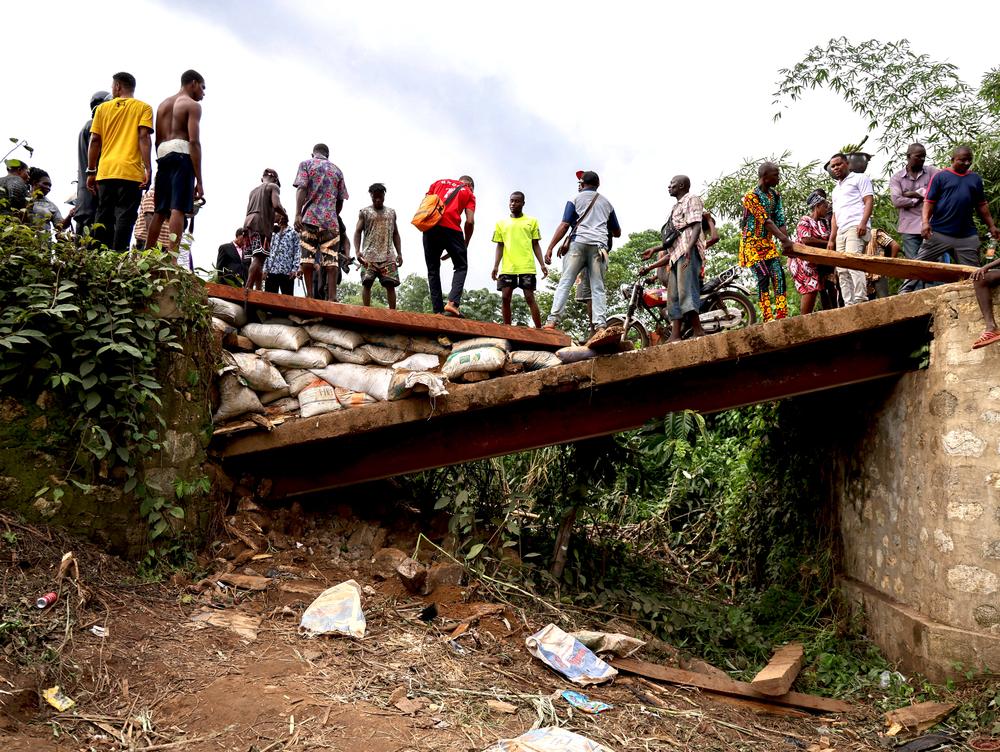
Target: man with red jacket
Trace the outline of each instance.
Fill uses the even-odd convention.
[[[461,316],[459,308],[468,269],[468,245],[473,234],[476,203],[474,192],[474,180],[468,176],[463,176],[456,180],[446,179],[438,180],[429,187],[427,194],[436,194],[447,204],[439,223],[423,233],[423,245],[428,274],[428,285],[434,313],[442,313],[454,316]],[[454,268],[451,289],[446,304],[443,299],[440,272],[441,261],[450,257]],[[463,212],[465,216],[464,227],[461,222]]]

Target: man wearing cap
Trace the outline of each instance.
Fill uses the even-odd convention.
[[[476,202],[474,181],[469,175],[463,175],[458,180],[442,179],[435,182],[428,188],[427,195],[436,194],[446,206],[438,224],[423,233],[423,245],[428,274],[428,287],[434,313],[456,316],[461,316],[459,308],[468,269],[468,246],[474,231]],[[443,298],[440,274],[441,261],[450,257],[453,264],[452,284],[446,303]],[[462,225],[462,213],[465,221]]]
[[[269,255],[272,235],[277,211],[285,212],[280,202],[280,183],[276,171],[267,167],[263,172],[260,184],[249,193],[247,212],[244,224],[247,234],[252,260],[246,284],[249,289],[260,289],[262,280],[264,262]]]
[[[97,199],[87,188],[86,184],[89,146],[93,116],[98,106],[111,99],[111,93],[102,90],[94,93],[90,99],[90,110],[91,116],[83,126],[78,136],[78,168],[77,193],[72,214],[75,221],[77,234],[84,234],[85,230],[93,224],[97,209]]]
[[[95,233],[98,240],[116,251],[128,251],[143,189],[151,184],[151,136],[153,129],[152,109],[150,105],[134,98],[136,83],[135,77],[125,71],[114,74],[111,92],[114,98],[97,106],[92,123],[86,174],[88,191],[99,198],[95,221],[100,226]]]
[[[577,171],[579,193],[567,202],[562,219],[549,244],[544,260],[546,265],[551,264],[553,250],[571,230],[569,247],[563,262],[562,274],[555,292],[552,307],[544,328],[555,329],[564,312],[573,285],[579,273],[585,271],[589,279],[592,298],[593,324],[596,329],[594,338],[598,339],[603,335],[606,324],[607,305],[602,261],[606,260],[611,237],[621,237],[621,229],[611,202],[597,192],[601,180],[595,171]]]
[[[344,201],[349,198],[343,174],[338,166],[329,161],[329,149],[326,144],[318,143],[313,147],[311,158],[300,162],[293,185],[296,189],[296,210],[294,226],[299,233],[302,253],[301,268],[305,279],[306,295],[313,296],[313,269],[314,259],[318,254],[321,260],[320,265],[327,280],[327,299],[333,301],[337,300],[337,277],[339,269],[339,253],[341,246],[339,215],[342,210]]]
[[[30,193],[29,186],[29,172],[28,165],[20,159],[10,158],[5,161],[7,173],[4,177],[0,177],[0,212],[7,213],[24,210]]]

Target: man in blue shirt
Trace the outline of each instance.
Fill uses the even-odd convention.
[[[995,224],[986,201],[982,178],[970,170],[973,159],[972,150],[967,146],[959,146],[953,151],[951,167],[937,172],[930,181],[923,207],[922,222],[923,244],[915,259],[922,261],[938,261],[947,252],[961,264],[978,267],[980,263],[979,252],[980,242],[973,218],[977,212],[993,238],[1000,241],[1000,231]],[[918,280],[909,280],[900,288],[900,292],[909,292],[917,288]]]
[[[280,207],[275,209],[276,223],[270,243],[270,251],[263,265],[264,288],[266,292],[288,295],[294,295],[294,282],[301,272],[301,257],[300,238],[296,231],[289,227],[289,219],[285,210]]]
[[[577,175],[579,191],[575,198],[567,202],[562,220],[556,229],[545,255],[545,264],[550,265],[553,251],[571,228],[570,243],[563,262],[562,275],[554,295],[552,307],[544,329],[556,329],[557,323],[562,317],[574,283],[579,273],[585,270],[589,279],[592,298],[593,321],[596,331],[593,339],[600,339],[606,327],[607,304],[604,284],[602,260],[606,260],[611,237],[621,237],[621,229],[613,207],[608,199],[596,192],[601,180],[595,171],[579,171]]]

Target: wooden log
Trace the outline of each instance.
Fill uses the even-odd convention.
[[[790,689],[802,665],[804,650],[802,645],[798,643],[790,643],[775,651],[770,661],[754,678],[751,683],[753,689],[764,694],[774,696],[786,694]]]
[[[786,255],[804,259],[814,264],[835,267],[859,270],[887,277],[906,279],[917,279],[930,282],[954,282],[967,279],[977,268],[970,266],[879,256],[848,254],[793,243],[793,250]]]
[[[752,699],[761,702],[825,713],[849,712],[853,706],[842,701],[805,694],[791,692],[778,696],[771,696],[758,692],[748,683],[708,676],[630,658],[615,658],[611,664],[620,671],[678,685],[695,687],[713,693]]]
[[[572,344],[569,336],[560,331],[511,326],[432,314],[418,313],[337,303],[322,300],[255,291],[214,283],[206,283],[206,292],[210,296],[245,305],[255,306],[269,311],[296,315],[307,318],[320,318],[348,328],[357,328],[423,335],[445,335],[456,338],[491,337],[506,339],[514,344],[528,348],[553,350]]]

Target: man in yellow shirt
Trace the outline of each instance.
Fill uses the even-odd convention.
[[[497,223],[493,237],[496,247],[496,254],[492,277],[498,283],[497,287],[502,295],[502,308],[504,323],[511,326],[512,318],[511,303],[515,288],[521,288],[529,308],[536,328],[541,328],[540,312],[533,293],[537,286],[536,259],[541,268],[543,277],[547,277],[548,271],[543,259],[539,244],[540,232],[537,219],[523,214],[525,199],[523,192],[515,191],[509,198],[510,217]]]
[[[152,109],[150,105],[134,98],[135,78],[130,73],[120,72],[113,75],[112,93],[113,99],[97,107],[91,127],[91,136],[88,154],[87,189],[98,197],[94,234],[99,241],[118,252],[128,250],[143,190],[151,184],[151,136],[153,129]]]

